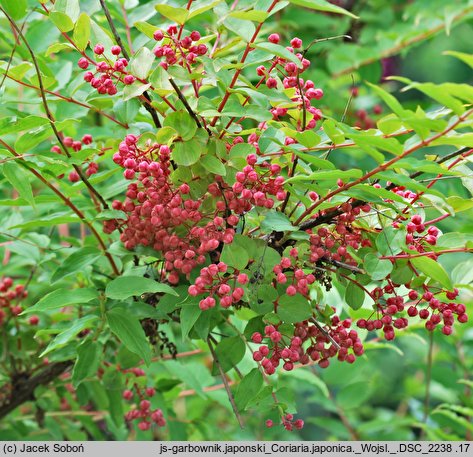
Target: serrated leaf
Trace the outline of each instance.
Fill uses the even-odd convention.
[[[111,330],[119,339],[127,349],[143,358],[147,366],[151,361],[151,350],[147,339],[143,329],[138,320],[132,316],[126,314],[125,310],[121,308],[114,308],[105,313]]]
[[[121,276],[108,283],[105,290],[105,294],[108,298],[120,300],[124,300],[132,296],[139,296],[145,293],[166,293],[178,296],[176,292],[173,288],[166,284],[160,283],[152,279],[138,276]]]

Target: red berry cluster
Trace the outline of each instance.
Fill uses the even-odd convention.
[[[23,298],[27,297],[28,293],[23,285],[19,284],[14,287],[14,283],[11,277],[5,277],[0,280],[0,325],[3,325],[5,320],[11,317],[15,318],[24,310],[20,303]],[[39,320],[37,316],[32,316],[30,319],[30,325],[36,325]]]
[[[166,69],[171,65],[189,66],[195,63],[198,57],[207,54],[209,48],[204,44],[196,44],[201,38],[199,31],[193,31],[188,35],[181,38],[176,25],[171,25],[164,31],[160,30],[156,30],[153,35],[155,40],[159,42],[163,40],[163,44],[155,47],[153,51],[156,57],[163,59],[159,65]]]
[[[302,268],[302,263],[299,257],[299,253],[297,248],[292,248],[289,253],[289,257],[283,257],[280,263],[273,267],[273,271],[276,276],[276,282],[279,284],[287,284],[289,279],[289,284],[286,289],[286,294],[293,297],[296,293],[300,293],[305,297],[309,297],[309,290],[308,286],[314,283],[316,278],[312,273],[306,274]]]
[[[214,250],[222,243],[232,243],[234,232],[233,226],[239,222],[235,215],[222,216],[226,209],[225,205],[216,205],[217,209],[206,213],[201,209],[212,196],[208,193],[198,199],[191,198],[189,184],[175,185],[169,178],[171,172],[170,149],[167,145],[151,144],[143,146],[138,145],[138,138],[133,135],[128,135],[119,147],[119,152],[112,157],[115,162],[125,168],[124,174],[125,178],[138,180],[128,185],[125,202],[113,201],[113,209],[120,209],[128,213],[128,219],[120,225],[125,226],[120,236],[127,249],[133,249],[138,245],[151,246],[156,250],[164,253],[165,265],[168,281],[176,285],[179,281],[179,273],[187,275],[197,266],[204,263],[206,254]],[[105,232],[110,233],[120,226],[116,220],[105,222]]]
[[[286,193],[283,188],[284,178],[279,175],[281,169],[279,165],[264,162],[256,166],[257,160],[256,154],[251,154],[246,157],[247,164],[242,171],[235,173],[236,182],[232,185],[232,190],[224,193],[226,199],[230,201],[228,208],[238,214],[242,214],[248,211],[254,206],[269,208],[274,207],[274,200],[268,196],[275,196],[277,200],[282,201],[286,198]],[[260,168],[268,168],[268,171],[259,174],[255,168],[257,166]],[[212,187],[212,191],[209,187],[209,191],[219,195],[219,188]]]
[[[83,145],[90,145],[93,141],[93,137],[89,134],[85,134],[81,140],[74,140],[73,138],[68,136],[63,138],[63,143],[65,147],[72,149],[73,152],[77,152],[81,150]],[[88,177],[98,172],[99,167],[98,163],[94,162],[87,162],[87,168],[85,172]],[[79,174],[74,170],[69,174],[68,178],[70,182],[78,182],[80,178]],[[58,154],[62,154],[62,150],[58,145],[54,145],[51,149],[51,152],[54,152]]]
[[[285,429],[289,431],[293,431],[294,427],[296,429],[302,429],[304,426],[304,421],[301,419],[294,420],[294,418],[293,414],[288,413],[286,414],[281,416],[281,425],[283,425]],[[273,427],[275,425],[273,421],[274,420],[269,419],[265,421],[265,425],[269,428]]]
[[[142,389],[134,383],[133,390],[128,389],[123,391],[122,396],[126,401],[131,401],[136,395],[139,401],[139,405],[133,405],[131,410],[126,413],[125,418],[128,421],[138,420],[138,428],[143,431],[149,430],[154,422],[158,427],[163,427],[167,424],[161,409],[151,409],[151,402],[146,397],[151,398],[155,395],[156,391],[153,387],[149,387]]]
[[[218,298],[220,304],[223,308],[227,308],[233,304],[241,300],[244,294],[244,289],[236,284],[244,285],[248,283],[249,279],[247,274],[234,270],[233,274],[227,274],[227,264],[220,262],[217,264],[212,264],[200,270],[200,274],[196,279],[193,285],[189,287],[188,291],[191,296],[196,296],[202,294],[207,294],[207,297],[199,302],[199,306],[202,310],[206,310],[215,306],[216,302],[214,296]]]
[[[98,59],[101,55],[104,60],[95,63],[95,72],[87,71],[84,75],[84,80],[87,82],[101,94],[115,95],[118,91],[116,84],[115,85],[114,80],[121,81],[126,85],[132,85],[136,79],[133,75],[127,73],[125,69],[128,65],[128,60],[125,58],[118,58],[121,53],[121,47],[116,45],[111,48],[111,54],[117,57],[114,63],[104,56],[105,49],[103,45],[97,44],[94,48],[94,53]],[[85,57],[81,57],[78,62],[78,66],[84,70],[88,68],[91,60]]]
[[[290,372],[294,367],[295,361],[304,365],[311,361],[316,362],[322,368],[329,367],[329,358],[337,356],[338,360],[353,363],[356,356],[362,355],[364,351],[362,343],[356,331],[350,328],[352,323],[350,319],[340,320],[338,316],[332,316],[330,325],[316,325],[312,322],[306,321],[294,324],[294,335],[285,335],[278,330],[279,325],[267,325],[264,330],[264,336],[256,331],[251,338],[254,343],[261,344],[266,339],[266,344],[262,344],[253,354],[253,359],[261,364],[266,374],[270,375],[275,373],[277,367],[283,362],[283,369]]]
[[[407,231],[406,238],[406,242],[410,250],[414,250],[421,253],[425,251],[425,244],[432,245],[430,246],[436,245],[439,234],[438,228],[433,225],[427,228],[424,224],[420,215],[414,215],[406,227]],[[432,258],[436,259],[436,255],[432,255]]]
[[[276,58],[272,61],[271,65],[268,69],[263,65],[257,67],[257,75],[265,78],[266,86],[271,89],[277,88],[281,84],[281,80],[278,81],[277,74],[280,74],[282,79],[282,87],[285,89],[294,88],[294,93],[291,99],[300,109],[304,108],[308,114],[306,121],[306,125],[302,125],[302,118],[297,121],[299,129],[312,129],[316,127],[316,122],[322,118],[322,114],[319,109],[311,105],[311,99],[320,100],[323,96],[323,89],[316,88],[312,80],[305,80],[299,77],[310,65],[310,61],[304,57],[302,53],[296,51],[302,48],[302,40],[296,37],[291,40],[290,45],[286,49],[295,55],[295,56],[301,63],[302,68],[298,68],[296,63],[280,57]],[[288,114],[287,108],[277,107],[271,110],[274,119],[277,120]],[[274,44],[278,44],[280,40],[279,35],[275,33],[268,36],[268,41]]]
[[[407,307],[407,316],[412,318],[417,316],[421,319],[426,320],[426,330],[432,331],[443,322],[442,331],[445,335],[451,335],[456,314],[458,323],[466,323],[468,319],[465,304],[450,302],[458,297],[458,290],[449,291],[439,290],[433,294],[425,284],[424,286],[425,291],[421,296],[417,291],[412,289],[404,296],[396,295],[394,286],[391,282],[383,288],[379,287],[373,290],[372,297],[376,299],[376,310],[373,316],[368,319],[361,319],[357,321],[358,327],[366,329],[370,331],[383,329],[385,339],[390,340],[395,339],[395,330],[407,327],[409,323],[406,313]]]
[[[356,266],[357,262],[352,257],[349,253],[347,247],[352,247],[355,251],[362,247],[366,247],[371,245],[370,240],[365,237],[362,231],[352,224],[362,212],[368,213],[371,209],[370,205],[366,204],[362,206],[353,206],[348,202],[341,204],[340,209],[344,212],[336,218],[335,225],[319,228],[316,234],[311,233],[310,238],[310,247],[311,251],[310,258],[311,262],[316,262],[321,259],[327,259],[346,263],[348,265]],[[314,192],[310,192],[309,197],[315,201],[319,198]]]

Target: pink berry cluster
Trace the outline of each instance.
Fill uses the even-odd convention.
[[[302,429],[304,426],[304,421],[301,419],[294,419],[294,418],[293,414],[288,413],[281,416],[281,423],[287,431],[293,431],[295,427],[295,429]],[[265,421],[265,423],[266,427],[270,428],[274,426],[275,424],[273,420],[269,419]]]
[[[125,418],[128,421],[138,420],[138,428],[143,431],[149,430],[153,423],[159,427],[163,427],[166,425],[166,421],[164,417],[161,409],[151,409],[151,402],[146,397],[151,398],[155,395],[156,391],[153,387],[147,387],[143,389],[135,384],[134,383],[133,390],[127,389],[123,391],[122,396],[126,401],[131,401],[136,396],[139,402],[138,405],[133,405],[131,409],[126,413]]]
[[[0,281],[0,325],[3,325],[5,321],[11,317],[15,318],[24,310],[20,303],[22,300],[28,296],[28,293],[23,285],[19,284],[15,286],[12,278],[8,277],[3,277]],[[39,322],[39,318],[36,316],[31,316],[30,321],[29,321],[31,325],[35,325]]]
[[[63,138],[63,143],[65,147],[72,149],[73,152],[77,152],[81,150],[83,145],[87,146],[93,142],[93,137],[89,134],[84,134],[81,140],[75,140],[71,137],[67,136]],[[97,173],[99,168],[98,163],[91,161],[87,161],[87,167],[85,171],[86,175],[90,176]],[[68,178],[70,182],[78,182],[80,178],[79,174],[74,170],[68,174]],[[58,154],[62,154],[62,149],[57,145],[53,145],[50,152],[54,152]]]
[[[280,262],[273,267],[273,271],[276,276],[276,282],[279,284],[283,284],[287,285],[286,294],[293,297],[296,293],[299,293],[305,297],[309,297],[309,286],[315,282],[316,279],[313,273],[305,273],[302,268],[302,261],[299,257],[299,252],[297,248],[292,248],[289,253],[289,257],[283,257]]]
[[[421,319],[426,321],[425,326],[427,330],[432,331],[442,323],[441,331],[446,335],[451,335],[456,315],[458,323],[466,323],[468,319],[465,304],[452,302],[458,295],[458,288],[451,291],[439,290],[434,293],[424,284],[424,294],[420,294],[412,288],[404,297],[396,294],[395,287],[390,280],[388,285],[383,288],[379,287],[373,290],[372,297],[376,299],[376,310],[370,318],[357,320],[357,326],[371,331],[376,330],[382,330],[386,339],[391,340],[395,338],[395,330],[406,328],[409,323],[408,317],[413,318],[417,316]]]
[[[284,371],[292,371],[296,362],[306,365],[311,362],[317,362],[322,369],[329,366],[329,359],[335,356],[341,361],[345,361],[349,363],[354,363],[357,356],[361,356],[365,350],[356,330],[350,328],[352,324],[351,319],[340,320],[339,316],[332,316],[330,325],[316,325],[312,322],[306,321],[294,324],[294,335],[285,335],[278,330],[279,325],[265,325],[264,335],[258,332],[254,333],[251,338],[253,343],[260,344],[259,348],[253,353],[253,359],[262,366],[266,374],[270,375],[275,373],[277,367],[282,363]]]
[[[133,249],[138,245],[150,246],[164,254],[168,282],[178,284],[180,273],[187,275],[197,266],[205,262],[205,254],[215,250],[222,243],[231,243],[234,235],[233,227],[239,222],[235,215],[224,216],[225,205],[217,205],[216,209],[209,212],[201,210],[206,202],[212,199],[211,193],[194,200],[190,195],[190,186],[186,183],[179,185],[172,183],[169,177],[171,172],[171,151],[167,145],[149,144],[142,147],[138,145],[138,138],[133,135],[128,135],[119,147],[119,152],[113,156],[114,162],[125,168],[124,175],[127,180],[137,179],[129,185],[124,202],[114,201],[112,207],[125,211],[129,218],[121,224],[124,228],[121,234],[121,239],[127,249]],[[105,232],[110,233],[121,225],[115,220],[105,222]]]
[[[244,294],[243,288],[237,285],[244,285],[248,283],[249,279],[247,274],[234,270],[233,274],[227,274],[227,264],[220,262],[217,264],[212,264],[201,269],[200,274],[189,288],[188,291],[191,296],[196,296],[202,294],[208,295],[198,303],[201,310],[206,310],[216,305],[216,296],[219,301],[220,306],[227,308],[233,304],[241,300]]]
[[[172,166],[172,150],[166,145],[147,143],[141,146],[138,136],[129,135],[119,144],[118,152],[113,155],[113,161],[124,168],[124,178],[134,181],[128,186],[125,202],[113,201],[112,208],[128,213],[125,221],[110,220],[105,222],[104,229],[107,234],[122,228],[121,239],[127,249],[134,249],[137,245],[149,246],[164,254],[166,277],[171,284],[179,283],[179,273],[188,276],[193,269],[205,262],[205,255],[214,251],[222,244],[232,243],[240,215],[256,207],[271,208],[274,204],[273,196],[280,201],[284,199],[286,194],[283,188],[284,178],[279,176],[280,168],[257,163],[256,155],[250,154],[247,158],[247,166],[235,176],[236,182],[231,186],[225,182],[223,178],[217,175],[212,183],[208,185],[207,192],[197,198],[192,198],[189,184],[185,183],[179,184],[173,183],[170,178]],[[208,300],[204,306],[211,307],[212,300]]]
[[[164,31],[159,29],[155,31],[153,36],[156,41],[164,43],[156,46],[153,51],[156,57],[162,59],[159,65],[166,69],[171,65],[178,65],[188,67],[195,63],[198,57],[207,54],[208,50],[206,44],[197,44],[201,37],[200,33],[194,30],[188,35],[181,38],[177,25],[171,25]]]
[[[133,75],[127,73],[125,69],[128,65],[128,60],[125,58],[118,58],[122,51],[120,47],[116,45],[112,47],[110,51],[112,55],[117,57],[115,61],[111,61],[104,55],[105,49],[103,45],[97,44],[94,48],[94,53],[97,59],[104,59],[96,62],[86,57],[81,57],[78,61],[78,66],[86,71],[91,63],[95,66],[95,72],[89,71],[85,73],[83,78],[87,82],[101,94],[115,95],[118,91],[116,82],[121,81],[126,85],[130,85],[134,83],[136,79]]]
[[[291,46],[285,48],[296,56],[295,57],[301,62],[302,69],[297,67],[296,63],[280,57],[275,58],[272,62],[270,67],[266,68],[264,65],[258,66],[256,71],[258,76],[265,78],[265,83],[268,88],[272,89],[277,88],[280,83],[278,83],[277,75],[279,74],[282,79],[282,87],[285,89],[294,88],[294,93],[291,99],[300,109],[304,108],[307,114],[306,125],[302,125],[302,118],[297,121],[299,129],[312,129],[316,127],[316,122],[322,118],[322,114],[319,109],[311,105],[311,100],[320,100],[323,96],[323,90],[315,87],[314,81],[309,80],[305,80],[299,77],[310,65],[310,61],[304,57],[302,53],[297,51],[302,48],[302,39],[295,37],[290,42]],[[278,120],[288,114],[287,108],[277,107],[272,109],[273,119]],[[278,34],[274,33],[268,37],[268,41],[274,44],[280,43],[280,38]]]

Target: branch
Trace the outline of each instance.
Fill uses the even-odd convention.
[[[22,378],[4,385],[0,388],[0,392],[2,391],[9,390],[8,398],[0,406],[0,420],[23,403],[35,400],[34,393],[35,389],[39,386],[48,384],[72,366],[73,362],[71,361],[64,361],[50,364],[37,374],[31,377],[25,374],[26,379]]]
[[[214,349],[211,342],[210,337],[206,340],[213,358],[218,368],[230,402],[234,413],[238,421],[240,428],[244,429],[241,416],[236,406],[234,398],[232,393],[230,389],[229,383],[221,366],[218,360],[218,358]]]
[[[119,276],[120,273],[113,258],[107,250],[106,246],[100,235],[92,224],[92,223],[87,220],[83,212],[72,203],[68,197],[67,197],[50,182],[45,178],[35,169],[23,161],[23,165],[43,183],[52,190],[55,194],[59,196],[64,203],[73,211],[90,230],[98,242],[109,262],[115,275]],[[2,140],[0,138],[0,142],[14,157],[22,157],[12,147]]]
[[[4,8],[0,6],[0,10],[5,15],[12,26],[15,29],[27,48],[30,55],[37,74],[41,98],[48,119],[51,127],[62,149],[67,157],[71,158],[70,154],[63,142],[61,135],[57,129],[55,124],[55,120],[50,110],[45,94],[45,90],[40,69],[35,55],[22,31],[11,17],[5,10]],[[98,198],[104,209],[108,209],[109,207],[107,203],[94,187],[90,183],[87,177],[78,165],[73,164],[73,167],[90,192]]]

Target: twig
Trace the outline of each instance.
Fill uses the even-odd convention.
[[[45,94],[45,90],[41,73],[35,54],[25,37],[22,31],[11,17],[1,5],[0,9],[17,32],[27,48],[30,55],[37,74],[41,97],[44,108],[51,127],[63,151],[68,158],[72,157],[63,142],[61,135],[57,129],[55,124],[55,120],[50,110]],[[96,196],[101,203],[104,209],[108,209],[109,207],[107,203],[100,194],[90,183],[88,179],[80,167],[80,166],[73,164],[73,167],[90,192]]]
[[[207,343],[215,363],[219,371],[232,408],[235,415],[241,428],[243,429],[243,422],[240,414],[236,406],[232,392],[231,392],[229,383],[221,366],[218,360],[218,358],[212,344],[210,338],[207,338]]]

